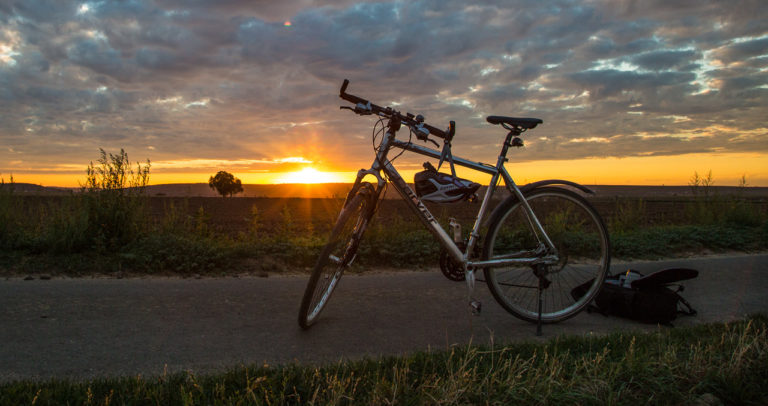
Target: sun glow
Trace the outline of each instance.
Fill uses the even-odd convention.
[[[344,182],[338,176],[332,173],[324,172],[319,171],[311,167],[307,167],[299,171],[288,173],[277,180],[277,183],[293,183],[306,184],[329,183],[333,183]]]

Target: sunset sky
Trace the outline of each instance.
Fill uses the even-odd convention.
[[[357,170],[372,164],[371,129],[375,120],[339,110],[338,90],[344,78],[351,79],[349,91],[377,103],[424,115],[428,123],[444,129],[450,119],[457,121],[454,155],[494,164],[505,131],[484,121],[487,114],[542,118],[545,123],[524,136],[527,148],[511,151],[508,168],[519,184],[554,177],[590,184],[686,185],[694,173],[711,173],[717,185],[736,185],[743,174],[749,185],[768,186],[768,3],[764,1],[617,1],[410,1],[380,2],[277,0],[128,0],[124,1],[0,0],[0,178],[52,186],[75,186],[84,181],[86,164],[99,158],[99,147],[114,153],[124,148],[132,161],[151,160],[151,183],[204,182],[219,169],[232,172],[245,183],[293,182],[303,177],[331,181],[351,182]],[[424,158],[407,153],[396,160],[408,180]],[[461,171],[462,175],[484,182],[489,177]]]

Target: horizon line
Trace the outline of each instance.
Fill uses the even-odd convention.
[[[646,187],[695,187],[695,185],[687,184],[637,184],[625,183],[621,184],[601,183],[578,183],[587,186]],[[323,182],[321,183],[242,183],[242,186],[312,186],[335,185],[351,185],[355,182]],[[23,182],[5,182],[0,183],[0,185],[31,185],[45,188],[68,189],[79,189],[84,186],[69,186],[45,185],[37,183]],[[156,187],[176,185],[203,185],[208,186],[207,182],[175,182],[173,183],[165,183],[149,184],[143,187]],[[768,188],[768,185],[732,185],[712,184],[714,185],[702,186],[699,187],[721,187],[736,188],[740,187],[753,188]],[[481,188],[489,185],[481,184]],[[411,184],[414,182],[407,182],[406,183]],[[521,186],[528,183],[518,185]]]

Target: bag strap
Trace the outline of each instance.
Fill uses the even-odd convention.
[[[588,304],[586,309],[588,314],[591,314],[592,312],[596,312],[606,317],[609,316],[607,310],[601,308],[591,303],[589,304]]]
[[[684,307],[683,309],[678,308],[678,313],[679,313],[692,316],[697,314],[697,311],[694,309],[692,307],[688,301],[678,294],[678,298],[680,302]]]
[[[452,176],[455,177],[457,176],[456,173],[452,154],[451,149],[451,145],[450,140],[446,139],[445,138],[443,147],[437,168],[438,172],[440,168],[447,157],[449,163]]]
[[[680,304],[684,307],[682,309],[678,307],[677,312],[681,314],[688,315],[692,316],[697,314],[696,310],[692,308],[691,304],[678,293],[684,291],[684,286],[681,284],[667,284],[662,286],[669,289],[674,292],[678,299]],[[672,286],[676,286],[676,289],[672,289]]]

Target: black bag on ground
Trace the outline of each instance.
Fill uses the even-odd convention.
[[[668,324],[676,318],[678,314],[695,315],[696,311],[691,306],[679,293],[684,287],[677,282],[698,277],[698,271],[684,268],[673,268],[656,272],[645,276],[639,272],[630,269],[626,272],[607,277],[600,291],[594,300],[594,305],[589,305],[588,310],[594,310],[606,315],[614,315],[628,318],[646,323],[661,324]],[[591,284],[592,280],[578,286],[571,291],[572,296],[576,301],[583,296]]]

